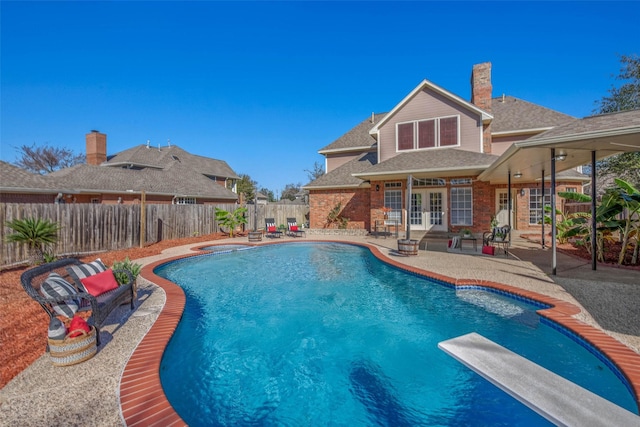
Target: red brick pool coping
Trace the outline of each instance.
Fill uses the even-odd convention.
[[[166,302],[156,321],[134,351],[126,365],[120,383],[120,404],[123,418],[127,426],[182,426],[187,425],[175,411],[165,396],[160,379],[160,365],[163,353],[181,318],[185,303],[185,296],[183,290],[173,283],[154,274],[154,269],[160,265],[173,260],[199,255],[198,253],[169,258],[155,262],[144,267],[141,273],[142,277],[161,287],[166,293]],[[367,248],[380,260],[407,272],[445,282],[455,286],[481,286],[501,291],[545,304],[551,308],[537,310],[538,314],[555,322],[574,333],[605,355],[620,370],[631,386],[636,402],[640,406],[640,355],[605,333],[572,317],[581,310],[574,305],[562,300],[500,283],[489,281],[452,278],[400,263],[384,255],[377,247],[362,243],[336,241],[335,243],[350,244]],[[278,244],[286,242],[270,242],[262,244]],[[319,242],[325,243],[330,241],[324,240]]]

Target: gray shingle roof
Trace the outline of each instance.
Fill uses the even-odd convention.
[[[6,190],[13,190],[26,189],[35,190],[50,189],[54,191],[53,184],[48,181],[45,176],[32,173],[4,161],[0,161],[0,189]]]
[[[377,141],[368,133],[372,128],[384,118],[387,113],[381,113],[379,114],[374,114],[374,121],[372,122],[370,117],[366,119],[339,138],[330,144],[319,150],[321,152],[335,150],[342,150],[352,148],[356,148],[371,147],[375,145]]]
[[[532,129],[548,128],[563,125],[578,120],[574,117],[510,96],[492,98],[491,108],[494,118],[491,125],[491,129],[492,133],[503,132],[511,132]]]
[[[57,187],[66,189],[70,192],[124,192],[128,190],[139,191],[143,190],[148,193],[167,195],[236,200],[238,195],[218,184],[192,168],[177,161],[163,169],[146,168],[141,170],[90,165],[78,165],[51,173],[47,176]]]
[[[493,163],[499,157],[495,155],[480,153],[457,149],[447,148],[449,149],[429,150],[402,153],[385,161],[373,166],[364,172],[372,175],[386,172],[407,171],[416,171],[420,170],[429,171],[446,171],[458,169],[462,170],[476,168],[482,169],[487,167]]]
[[[303,187],[303,189],[325,187],[329,188],[342,187],[357,187],[363,184],[362,180],[353,176],[352,173],[359,173],[368,170],[371,166],[375,164],[377,156],[375,153],[365,153],[357,158],[353,159],[328,173],[325,174]]]
[[[577,135],[597,132],[601,132],[614,129],[619,130],[628,127],[635,127],[640,126],[640,109],[592,116],[570,122],[552,129],[528,139],[526,142],[568,135]]]
[[[225,161],[191,154],[177,146],[156,148],[144,145],[139,145],[121,152],[108,158],[107,162],[104,163],[100,166],[107,167],[117,167],[123,164],[130,164],[136,166],[157,168],[164,169],[175,163],[181,163],[204,175],[238,179],[240,178],[236,174]]]

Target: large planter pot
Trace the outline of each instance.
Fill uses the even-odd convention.
[[[396,242],[398,242],[398,253],[405,255],[418,255],[419,240],[409,239],[400,239]]]
[[[248,234],[248,241],[251,242],[255,242],[262,241],[262,232],[260,231],[250,231]]]

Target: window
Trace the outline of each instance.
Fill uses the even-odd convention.
[[[398,150],[406,150],[413,149],[413,141],[414,137],[413,130],[414,132],[414,127],[413,123],[404,123],[402,124],[398,124]]]
[[[453,146],[458,145],[458,124],[457,117],[441,118],[440,121],[440,146]]]
[[[462,187],[458,188],[451,188],[451,225],[467,225],[469,226],[473,224],[473,212],[472,189],[469,187]]]
[[[444,179],[436,178],[415,178],[417,179],[413,179],[412,184],[414,187],[431,187],[444,186],[446,185],[446,181]]]
[[[388,214],[388,219],[393,220],[397,220],[400,225],[402,218],[402,189],[391,189],[394,188],[400,188],[402,183],[396,182],[388,182],[390,183],[385,183],[384,206],[390,208],[391,210]]]
[[[196,198],[194,197],[176,197],[174,200],[174,204],[179,205],[196,204]]]
[[[432,148],[436,146],[435,124],[435,120],[427,120],[418,122],[418,148]]]
[[[450,184],[453,185],[471,185],[472,183],[472,179],[470,178],[453,178],[450,180]]]
[[[455,146],[459,145],[458,116],[446,117],[402,123],[397,123],[397,147],[398,151],[421,149],[426,149],[440,147]]]
[[[538,224],[542,223],[543,215],[543,206],[551,206],[551,193],[550,188],[546,188],[544,194],[544,199],[542,196],[542,190],[538,188],[531,188],[529,191],[529,224]]]
[[[573,193],[577,192],[577,188],[575,187],[568,187],[564,190],[567,192],[571,192]]]

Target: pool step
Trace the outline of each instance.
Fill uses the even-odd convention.
[[[471,333],[455,338],[440,342],[438,347],[501,389],[556,425],[565,426],[640,426],[640,417],[625,409],[583,388],[476,333]]]

